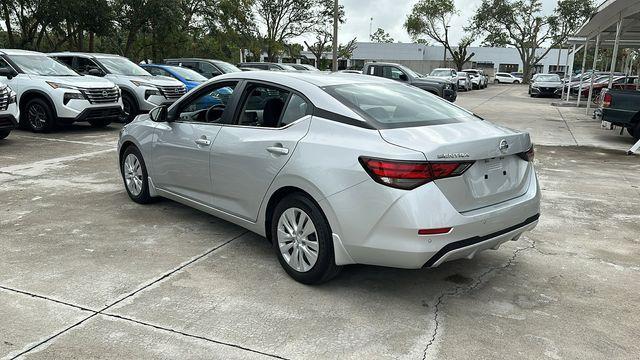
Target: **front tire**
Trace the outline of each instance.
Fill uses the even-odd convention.
[[[88,121],[91,126],[91,127],[98,128],[102,128],[106,127],[111,124],[111,121],[109,120],[90,120]]]
[[[139,112],[139,110],[136,102],[129,94],[123,93],[122,99],[123,105],[123,109],[122,113],[120,117],[120,122],[127,124],[131,122]]]
[[[627,128],[627,132],[636,140],[634,141],[640,141],[640,121],[638,121],[631,127]]]
[[[330,227],[320,208],[308,197],[299,193],[295,193],[284,198],[276,205],[271,222],[270,233],[276,255],[281,265],[288,274],[297,281],[306,284],[318,284],[329,280],[337,275],[342,268],[335,263],[332,234]]]
[[[127,193],[132,200],[137,203],[142,204],[150,203],[152,199],[149,192],[148,175],[145,162],[138,148],[132,145],[131,145],[124,152],[121,159],[120,168],[124,183]]]
[[[5,139],[9,135],[11,131],[10,130],[6,130],[4,131],[0,131],[0,139]]]
[[[33,132],[39,133],[50,132],[55,128],[55,117],[48,103],[41,99],[37,98],[31,100],[26,104],[24,114],[20,116],[26,121],[25,126]]]

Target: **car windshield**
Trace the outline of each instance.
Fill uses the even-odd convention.
[[[176,66],[170,67],[170,69],[179,76],[183,78],[187,81],[196,81],[203,82],[207,80],[207,78],[198,73],[193,70],[186,68]]]
[[[418,73],[417,73],[409,68],[404,66],[400,66],[401,70],[402,70],[410,76],[415,78],[419,78],[424,77],[424,76]]]
[[[291,70],[295,71],[296,69],[293,67],[289,65],[285,64],[279,64],[284,70],[288,70],[291,71]]]
[[[21,70],[30,75],[53,76],[79,76],[77,73],[59,62],[45,55],[11,55],[10,58]]]
[[[374,83],[376,84],[346,84],[329,86],[322,88],[329,94],[364,117],[371,120],[380,128],[394,128],[446,124],[479,120],[470,113],[419,88],[404,84]]]
[[[133,76],[151,76],[148,72],[136,64],[129,60],[125,58],[119,57],[105,57],[96,59],[111,73],[116,75]]]
[[[537,75],[535,79],[535,81],[540,82],[559,82],[561,81],[559,76],[557,75]]]
[[[217,66],[225,73],[228,73],[241,72],[242,70],[235,66],[229,63],[221,61],[216,61],[215,64]]]
[[[432,76],[451,76],[451,71],[449,70],[434,70],[429,74]]]

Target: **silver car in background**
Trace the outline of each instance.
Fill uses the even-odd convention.
[[[199,86],[169,107],[160,106],[123,127],[118,144],[120,170],[130,199],[139,203],[148,203],[156,196],[178,201],[244,227],[269,239],[284,270],[297,281],[309,284],[323,282],[335,276],[343,265],[359,263],[404,268],[434,267],[448,260],[474,257],[480,250],[495,249],[503,242],[515,239],[538,223],[540,192],[533,164],[533,147],[528,134],[497,126],[416,87],[373,76],[274,72],[246,72],[222,75]]]

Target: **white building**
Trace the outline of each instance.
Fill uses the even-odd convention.
[[[447,53],[448,62],[444,63],[444,46],[429,46],[413,43],[382,43],[358,42],[351,59],[340,59],[339,68],[361,68],[367,61],[382,61],[400,63],[420,73],[428,73],[433,69],[439,67],[455,67],[451,60],[451,56]],[[490,73],[501,72],[513,72],[522,71],[523,66],[518,51],[514,48],[482,47],[469,47],[467,51],[475,54],[464,67],[481,68]],[[569,49],[551,49],[545,57],[540,60],[534,72],[565,71]],[[302,54],[314,63],[316,58],[309,52],[303,50]],[[536,54],[542,54],[547,49],[537,49]],[[569,54],[569,61],[573,62],[573,54]],[[331,59],[331,54],[327,52],[326,59]]]

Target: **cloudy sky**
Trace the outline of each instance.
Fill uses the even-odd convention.
[[[403,28],[403,24],[407,15],[418,0],[339,0],[341,5],[345,6],[346,22],[340,27],[339,40],[342,44],[356,36],[359,41],[368,41],[369,33],[369,25],[372,17],[372,26],[373,32],[379,27],[387,31],[395,41],[411,42],[410,38]],[[468,24],[476,9],[480,6],[481,0],[454,0],[460,14],[452,19],[451,30],[452,41],[454,44],[461,38],[463,33],[462,28]],[[551,13],[558,0],[542,0],[544,13]],[[300,43],[302,39],[313,40],[307,36],[299,38]]]

